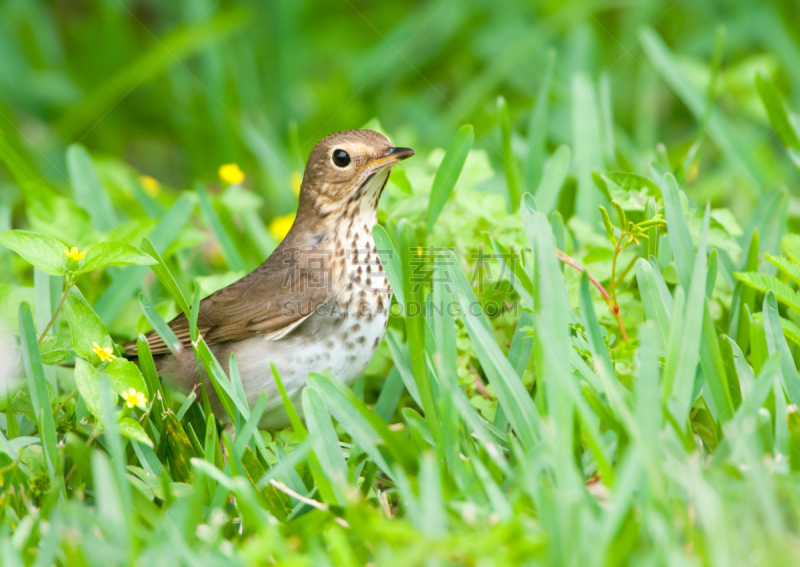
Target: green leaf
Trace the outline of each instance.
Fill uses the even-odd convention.
[[[100,399],[99,382],[99,374],[95,368],[89,363],[79,357],[75,362],[74,378],[77,388],[87,407],[93,415],[100,419],[102,418],[102,408]]]
[[[43,339],[39,346],[42,362],[47,365],[55,365],[60,363],[70,357],[72,351],[70,338],[62,335],[52,335],[48,334]]]
[[[759,73],[756,78],[756,85],[758,93],[767,112],[770,123],[786,148],[792,148],[800,150],[800,139],[797,132],[792,128],[784,103],[773,82]]]
[[[68,146],[66,158],[70,181],[78,204],[89,213],[94,229],[100,232],[107,232],[113,229],[120,222],[107,194],[100,181],[91,158],[89,154],[83,146],[76,144]]]
[[[72,337],[73,350],[81,357],[87,360],[92,360],[93,343],[97,343],[102,348],[114,347],[113,343],[104,324],[85,299],[76,286],[69,291],[64,307],[64,311],[68,320]]]
[[[798,285],[800,285],[800,265],[792,262],[785,258],[773,256],[768,253],[765,253],[765,257],[782,272],[795,282]]]
[[[136,364],[123,358],[115,358],[102,367],[102,372],[108,376],[110,385],[117,394],[121,394],[131,388],[144,394],[150,403],[150,393],[141,372]]]
[[[117,424],[119,431],[119,433],[129,438],[149,446],[152,448],[153,444],[152,440],[148,437],[145,431],[139,423],[130,417],[121,417]]]
[[[761,273],[749,272],[735,272],[734,276],[745,284],[763,293],[773,292],[777,299],[785,304],[800,314],[800,294],[794,290],[785,283],[773,276]]]
[[[472,126],[468,124],[461,127],[450,145],[435,175],[430,194],[428,207],[427,234],[431,233],[434,225],[454,188],[474,141],[474,131]]]
[[[617,213],[620,227],[623,228],[627,228],[627,219],[624,211],[621,205],[616,201],[612,201],[612,205],[613,205]]]
[[[616,235],[615,237],[614,227],[607,211],[601,204],[599,208],[607,235],[612,244],[616,246],[617,242]]]
[[[600,172],[596,171],[591,174],[595,184],[603,193],[609,201],[616,200],[627,210],[645,210],[647,201],[651,196],[660,199],[662,195],[660,188],[646,177],[632,172],[619,171],[609,172]]]
[[[790,258],[794,263],[800,264],[800,234],[786,234],[781,241],[781,248],[784,254]],[[756,270],[747,270],[751,272]]]
[[[43,234],[19,230],[0,231],[0,244],[17,253],[30,263],[49,275],[60,276],[66,274],[68,258],[64,252],[67,247],[54,238]]]
[[[195,456],[194,448],[185,431],[173,412],[168,409],[164,416],[166,427],[165,434],[167,438],[168,451],[167,452],[167,460],[169,464],[173,479],[179,482],[192,482],[194,477],[191,465],[191,461]]]
[[[156,260],[132,246],[126,243],[120,242],[103,242],[91,245],[86,248],[86,256],[78,263],[78,269],[72,271],[79,274],[106,267],[116,265],[148,265],[155,264]]]
[[[792,321],[787,319],[781,318],[781,325],[783,329],[784,334],[788,340],[790,340],[796,344],[796,345],[800,346],[800,328],[797,324]]]

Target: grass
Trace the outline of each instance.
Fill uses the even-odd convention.
[[[30,2],[0,7],[0,263],[0,559],[2,565],[217,565],[796,564],[800,558],[800,231],[797,187],[800,164],[800,51],[796,14],[787,6],[758,3],[486,3],[453,1],[416,4],[200,2],[172,5],[143,1],[69,6]],[[296,408],[279,387],[292,426],[280,431],[258,431],[267,396],[248,407],[234,359],[227,375],[195,329],[197,301],[256,267],[275,248],[296,205],[304,158],[317,140],[329,132],[367,125],[418,152],[393,173],[380,206],[375,238],[395,294],[387,335],[364,375],[349,389],[329,374],[311,374]],[[139,366],[122,359],[119,346],[153,327],[173,345],[166,322],[182,311],[190,318],[197,359],[212,379],[230,427],[212,415],[207,391],[179,392],[160,382],[147,345],[139,338]],[[234,162],[246,173],[242,184],[223,182],[216,170]]]

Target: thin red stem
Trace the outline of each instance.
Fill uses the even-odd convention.
[[[601,293],[611,312],[618,324],[623,341],[627,341],[628,339],[618,306],[601,284],[584,268],[577,263],[577,261],[567,255],[563,252],[557,249],[556,253],[559,260],[575,269],[579,272],[586,274],[588,278]]]

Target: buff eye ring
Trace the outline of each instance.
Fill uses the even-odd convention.
[[[338,167],[342,168],[346,167],[350,164],[351,160],[350,156],[345,150],[339,149],[334,149],[332,156],[333,163]]]

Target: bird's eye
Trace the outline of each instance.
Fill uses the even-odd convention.
[[[335,149],[332,155],[332,159],[335,165],[339,167],[343,168],[349,165],[351,160],[350,156],[345,150],[339,149]]]

